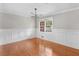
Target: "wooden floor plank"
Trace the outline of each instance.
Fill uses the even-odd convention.
[[[79,56],[79,50],[77,49],[76,49],[69,47],[56,43],[49,41],[38,38],[31,38],[33,39],[28,39],[21,41],[8,44],[4,45],[1,45],[0,48],[0,55],[5,56],[43,56],[41,55],[50,56],[48,55],[57,56]]]

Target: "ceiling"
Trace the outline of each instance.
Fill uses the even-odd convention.
[[[5,13],[9,13],[19,15],[29,17],[29,16],[33,16],[35,11],[34,12],[34,8],[37,8],[37,14],[41,16],[53,15],[57,13],[55,12],[61,12],[61,11],[73,8],[75,8],[79,7],[79,4],[77,3],[0,3],[0,11]]]

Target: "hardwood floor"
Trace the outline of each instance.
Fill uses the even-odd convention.
[[[44,56],[42,55],[47,56],[51,56],[49,55],[56,56],[79,56],[79,50],[77,49],[71,48],[60,44],[48,41],[40,39],[41,38],[31,38],[33,39],[28,39],[21,41],[13,43],[12,43],[5,45],[1,45],[0,48],[0,55],[5,56]]]
[[[40,43],[46,47],[51,49],[52,51],[52,53],[56,54],[54,55],[63,56],[79,56],[79,50],[77,49],[76,49],[69,47],[56,43],[44,40],[42,40],[40,39],[39,43],[40,41],[39,45]]]

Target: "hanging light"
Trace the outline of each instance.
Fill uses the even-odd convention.
[[[37,35],[37,8],[34,8],[35,12],[35,35]]]

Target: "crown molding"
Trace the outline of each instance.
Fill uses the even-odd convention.
[[[69,12],[79,10],[79,7],[75,7],[77,8],[72,8],[61,11],[57,12],[54,13],[53,16],[58,15]]]

